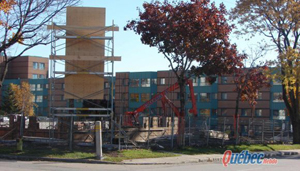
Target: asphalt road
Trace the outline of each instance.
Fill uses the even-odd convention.
[[[34,161],[26,162],[22,161],[4,160],[0,159],[0,171],[54,171],[90,171],[120,171],[132,171],[136,170],[141,171],[153,171],[151,170],[160,171],[196,171],[200,170],[203,171],[228,170],[232,171],[236,170],[249,171],[254,171],[258,170],[261,171],[265,170],[280,171],[300,171],[300,155],[294,156],[286,157],[282,159],[278,159],[278,165],[231,165],[226,168],[220,163],[197,163],[191,164],[169,165],[117,165],[95,164],[67,163],[52,162]]]

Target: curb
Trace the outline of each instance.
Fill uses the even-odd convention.
[[[176,164],[195,163],[199,163],[210,162],[210,163],[214,162],[218,162],[223,161],[221,157],[202,159],[196,159],[192,161],[186,161],[170,163],[134,163],[114,162],[102,161],[96,160],[80,159],[76,159],[56,158],[42,157],[24,156],[4,155],[0,155],[0,159],[18,160],[25,161],[46,161],[59,162],[76,163],[80,163],[99,164],[105,164],[124,165],[172,165]],[[265,158],[280,157],[288,156],[293,155],[299,155],[299,152],[290,151],[278,151],[274,152],[264,152],[265,154]]]
[[[274,153],[265,154],[265,158],[276,157],[280,157],[294,155],[298,155],[299,153],[298,152],[290,151],[277,151]]]
[[[81,159],[74,159],[58,158],[40,157],[27,156],[23,156],[5,155],[0,155],[0,158],[3,159],[15,160],[28,161],[51,161],[60,162],[77,163],[86,163],[103,164],[123,164],[121,163],[115,162],[99,161],[95,160]]]
[[[23,161],[43,161],[58,162],[77,163],[81,163],[98,164],[102,164],[121,165],[166,165],[177,164],[175,163],[130,163],[116,162],[100,161],[96,160],[80,159],[74,159],[58,158],[40,157],[27,156],[23,156],[5,155],[0,155],[0,159],[16,160]]]

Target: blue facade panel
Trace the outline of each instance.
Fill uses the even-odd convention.
[[[218,107],[218,101],[216,97],[216,96],[218,92],[218,88],[217,83],[213,83],[212,85],[200,85],[199,79],[198,82],[193,84],[194,89],[194,93],[197,94],[196,102],[197,108],[198,116],[201,116],[202,115],[200,111],[203,110],[209,110],[210,112],[210,117],[217,117],[217,115],[211,111],[216,110]],[[200,93],[207,93],[208,97],[208,100],[206,101],[201,100]],[[187,111],[192,108],[192,104],[190,100],[188,98],[187,100],[186,107],[186,111]],[[190,90],[188,86],[186,87],[186,91],[189,95],[190,91]]]
[[[156,82],[157,76],[157,72],[136,72],[134,73],[130,73],[129,75],[129,79],[131,80],[129,83],[129,110],[132,111],[136,109],[146,102],[147,100],[151,99],[151,97],[157,93],[157,87]],[[138,100],[132,100],[131,94],[132,95],[133,94],[138,95]],[[155,103],[150,106],[151,109],[155,109],[157,107],[157,103]],[[149,98],[147,98],[143,100],[142,96],[145,95]],[[146,110],[145,113],[149,114],[150,112]],[[134,82],[134,84],[132,80],[136,81]]]
[[[270,89],[271,89],[270,94],[270,119],[273,120],[277,120],[279,119],[275,117],[277,116],[274,116],[275,111],[276,111],[278,115],[278,111],[282,111],[285,110],[285,120],[289,121],[288,120],[290,119],[288,115],[287,116],[287,112],[285,104],[283,101],[282,96],[282,85],[274,85],[274,82],[272,82],[272,85]],[[277,94],[277,96],[274,95]]]

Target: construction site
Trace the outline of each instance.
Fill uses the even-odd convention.
[[[0,142],[6,144],[16,144],[16,140],[22,135],[24,142],[54,146],[65,146],[71,150],[78,147],[94,147],[95,141],[95,121],[102,121],[102,136],[103,147],[109,149],[148,148],[152,147],[163,148],[173,148],[177,146],[176,140],[178,132],[179,103],[178,98],[179,86],[174,77],[169,71],[154,77],[156,79],[136,78],[131,78],[128,73],[115,73],[115,62],[121,62],[121,56],[115,56],[114,47],[115,32],[119,31],[119,27],[112,21],[110,25],[106,23],[106,8],[67,7],[66,25],[59,25],[54,22],[46,27],[51,33],[52,43],[49,58],[49,74],[48,117],[37,116],[22,120],[20,115],[11,115],[8,120],[2,120],[0,127]],[[215,84],[219,91],[215,92],[211,87],[208,91],[199,93],[206,80],[196,79],[186,80],[187,97],[188,101],[185,120],[185,145],[194,146],[201,146],[235,144],[234,130],[240,129],[239,143],[288,143],[292,142],[291,124],[289,120],[270,119],[270,106],[273,96],[267,95],[273,93],[270,89],[261,91],[267,96],[263,104],[257,108],[267,113],[255,118],[249,113],[244,117],[234,118],[231,109],[226,111],[229,115],[224,115],[226,106],[235,106],[223,99],[223,93],[230,90],[230,88]],[[139,88],[147,86],[150,90],[152,84],[156,86],[154,92],[150,91],[147,95],[138,94]],[[214,100],[204,101],[204,92],[208,98]],[[250,105],[242,103],[242,107],[246,109]],[[65,104],[58,101],[62,95]],[[211,109],[207,114],[204,109]],[[135,98],[139,102],[131,106],[135,102]],[[225,80],[219,79],[219,83]],[[166,73],[170,76],[162,75]]]

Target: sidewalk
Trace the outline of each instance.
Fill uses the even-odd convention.
[[[140,159],[124,160],[125,161],[119,163],[117,162],[107,162],[98,160],[78,159],[66,159],[58,158],[36,157],[20,156],[6,155],[0,155],[0,159],[20,160],[27,161],[46,161],[59,162],[80,163],[86,163],[103,164],[107,164],[140,165],[161,165],[174,164],[195,163],[210,162],[221,163],[223,154],[211,154],[207,155],[183,155],[175,157],[153,158]],[[300,150],[282,150],[280,151],[272,151],[264,152],[266,158],[272,158],[288,156],[293,155],[300,155]]]
[[[142,159],[125,160],[121,163],[128,164],[148,164],[146,165],[155,164],[176,164],[191,163],[210,162],[216,162],[220,163],[222,160],[223,154],[211,154],[207,155],[183,155],[175,157],[156,158]],[[300,154],[300,150],[283,150],[279,151],[270,151],[264,152],[266,158],[273,158],[286,156],[293,155],[298,155]]]

